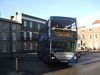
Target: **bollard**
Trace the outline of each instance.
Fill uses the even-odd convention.
[[[16,58],[16,72],[18,72],[18,58]]]
[[[90,52],[88,50],[88,54],[90,54]]]
[[[91,54],[93,54],[93,50],[92,49]]]
[[[84,52],[84,55],[86,55],[86,52]]]

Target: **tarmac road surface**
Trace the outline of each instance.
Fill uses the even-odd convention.
[[[37,54],[32,53],[26,54],[19,54],[13,55],[13,58],[8,58],[11,56],[9,55],[0,55],[0,75],[100,75],[100,52],[91,54],[84,55],[83,54],[79,60],[79,63],[69,63],[69,65],[65,64],[44,64],[46,63],[42,60],[38,58]],[[15,71],[15,57],[16,57],[20,58],[18,59],[19,61],[19,71],[17,74]]]

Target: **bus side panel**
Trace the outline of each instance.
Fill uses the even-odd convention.
[[[49,63],[50,61],[50,57],[47,56],[50,54],[50,48],[49,50],[50,46],[49,41],[47,40],[40,42],[38,48],[38,53],[39,57],[41,57],[45,62]]]

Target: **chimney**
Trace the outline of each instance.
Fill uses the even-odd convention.
[[[15,16],[10,16],[10,20],[12,20],[14,17]]]
[[[15,12],[15,16],[14,17],[17,22],[17,18],[18,12]]]
[[[16,17],[18,14],[18,12],[15,12]]]

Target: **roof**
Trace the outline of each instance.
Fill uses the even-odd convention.
[[[18,22],[13,20],[2,18],[0,18],[0,21],[2,21],[11,23],[22,24]]]
[[[47,20],[37,17],[32,16],[22,13],[22,16],[25,16],[37,19],[41,20],[46,22]]]
[[[56,18],[64,18],[76,20],[76,18],[69,17],[59,16],[52,16],[50,17],[51,19]]]
[[[96,20],[96,21],[92,23],[92,25],[95,24],[100,24],[100,20]]]

